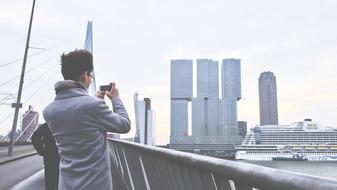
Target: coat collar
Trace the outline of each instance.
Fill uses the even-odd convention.
[[[71,80],[63,80],[65,81],[60,81],[56,83],[54,87],[56,94],[55,100],[60,99],[75,97],[80,96],[84,96],[88,95],[87,88],[82,83]]]

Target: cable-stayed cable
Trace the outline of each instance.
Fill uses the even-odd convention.
[[[44,49],[39,52],[34,53],[27,56],[27,58],[29,58],[43,53],[56,48],[66,44],[71,42],[65,42],[67,43],[62,43],[51,47],[46,49]],[[0,68],[14,63],[18,62],[23,60],[23,58],[19,58],[14,60],[13,60],[6,63],[0,64]]]
[[[53,89],[51,92],[50,89],[46,88],[48,90],[42,91],[40,94],[42,95],[38,96],[37,96],[36,100],[34,102],[33,101],[31,105],[35,105],[34,106],[38,105],[42,106],[43,101],[48,97],[52,97],[52,95],[49,96],[48,92],[49,93],[55,94],[54,93]],[[55,81],[51,80],[49,81],[53,82]],[[56,76],[58,75],[53,75]]]
[[[0,121],[0,125],[7,120],[10,116],[14,114],[14,111],[13,111],[9,114],[5,117],[5,118]]]
[[[2,67],[15,63],[23,60],[23,58],[20,58],[13,60],[9,62],[2,64],[0,64],[0,67]],[[32,57],[36,55],[38,55],[44,52],[42,49],[40,52],[34,53],[30,55],[27,56],[27,58]]]
[[[39,67],[50,61],[55,58],[59,56],[60,55],[54,55],[54,56],[42,62],[38,65],[37,65],[34,67],[26,71],[25,74],[26,74]],[[0,84],[0,87],[5,85],[15,80],[16,79],[20,78],[21,74],[19,75],[18,75],[12,78],[11,79]]]
[[[38,89],[34,91],[28,98],[29,99],[26,99],[22,102],[28,102],[34,95],[35,97],[35,94],[41,90],[42,88],[43,90],[42,86],[43,87],[48,83],[50,82],[52,78],[56,75],[58,71],[55,70],[51,77],[50,77],[46,80],[47,81],[38,87],[40,88],[36,88]]]
[[[15,96],[12,94],[8,94],[7,96],[0,100],[0,105],[7,102],[9,100],[13,99]]]
[[[52,64],[51,67],[49,67],[45,70],[42,72],[42,74],[37,77],[29,82],[30,83],[24,84],[24,88],[26,88],[39,81],[39,79],[40,79],[44,76],[51,71],[52,71],[52,67],[53,69],[56,65],[57,67],[57,64]]]

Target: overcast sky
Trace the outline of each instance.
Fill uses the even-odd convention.
[[[168,143],[170,120],[170,59],[190,58],[188,59],[208,58],[220,61],[225,58],[241,58],[242,90],[243,99],[238,102],[238,119],[248,121],[248,126],[256,126],[259,122],[258,89],[258,77],[261,72],[271,71],[276,75],[278,91],[279,124],[287,124],[310,117],[324,125],[337,127],[337,1],[333,0],[248,0],[244,1],[208,0],[105,0],[98,1],[79,0],[37,0],[30,46],[48,49],[42,53],[28,59],[27,70],[35,68],[27,73],[22,99],[25,106],[31,104],[40,112],[54,97],[53,84],[62,78],[60,74],[59,55],[64,52],[83,47],[87,21],[93,20],[94,62],[97,81],[97,85],[115,81],[135,127],[132,95],[137,91],[140,97],[148,97],[152,99],[152,106],[156,113],[157,135],[157,142],[161,144]],[[19,58],[23,56],[32,0],[0,0],[0,65]],[[22,61],[0,68],[0,84],[20,74]],[[0,134],[6,134],[11,128],[13,116],[1,123],[4,118],[14,110],[7,105],[0,105]],[[0,87],[0,93],[17,93],[18,79]],[[30,54],[40,51],[31,49]],[[0,94],[0,100],[5,96]]]

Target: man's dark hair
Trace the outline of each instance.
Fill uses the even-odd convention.
[[[89,51],[85,50],[79,50],[75,49],[77,50],[71,52],[67,54],[62,54],[61,59],[61,66],[62,64],[61,71],[63,76],[65,80],[71,80],[78,81],[81,75],[86,71],[89,73],[91,73],[93,69],[93,57],[91,53]]]

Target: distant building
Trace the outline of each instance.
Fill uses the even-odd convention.
[[[264,72],[260,74],[259,81],[259,95],[260,117],[260,124],[261,126],[266,125],[278,125],[278,113],[277,96],[277,92],[276,79],[275,75],[271,72]]]
[[[222,87],[222,99],[220,105],[220,135],[223,135],[229,137],[229,141],[236,142],[237,140],[238,129],[237,124],[237,101],[241,99],[241,63],[240,59],[224,59],[222,63],[221,73]]]
[[[193,61],[191,60],[171,60],[171,95],[170,99],[185,99],[189,100],[192,98],[193,94],[193,64],[192,66]]]
[[[241,97],[241,80],[240,59],[224,59],[222,64],[221,73],[222,96],[219,99],[219,62],[211,59],[197,59],[196,64],[196,82],[197,92],[196,97],[193,97],[193,60],[171,60],[171,132],[169,148],[177,150],[224,158],[231,158],[235,153],[234,144],[241,144],[242,138],[238,135],[237,112],[237,102]],[[188,105],[191,100],[192,106],[192,136],[188,136],[189,112]]]
[[[197,97],[200,98],[214,98],[218,99],[219,97],[219,86],[218,61],[214,61],[211,59],[197,59]]]
[[[179,60],[171,60],[171,83],[170,81],[171,86],[170,90],[171,90],[170,96],[171,102],[171,127],[170,142],[178,143],[184,140],[186,136],[188,136],[189,115],[188,110],[188,104],[191,100],[193,96],[193,60],[188,60],[183,59]]]
[[[136,123],[136,131],[135,142],[148,145],[155,145],[155,131],[154,112],[151,108],[151,100],[148,98],[144,98],[144,100],[138,100],[138,95],[139,94],[135,93],[134,98],[135,113]]]
[[[247,122],[245,121],[238,121],[238,135],[244,137],[246,135],[247,131]]]
[[[38,121],[39,115],[39,113],[33,110],[33,108],[30,104],[29,108],[22,117],[22,126],[20,135],[16,139],[17,142],[24,142],[29,141],[33,133],[39,125]]]
[[[219,128],[219,87],[218,66],[218,62],[210,59],[197,59],[197,97],[192,99],[192,135],[196,143],[210,143],[210,137],[202,140],[202,136],[203,137],[217,136],[217,128]]]
[[[84,49],[88,51],[93,54],[93,25],[92,21],[88,21],[87,26],[87,28],[85,40]],[[88,93],[92,96],[96,96],[95,95],[97,91],[96,88],[95,71],[95,70],[94,67],[91,73],[91,76],[93,76],[92,81],[88,89]]]

